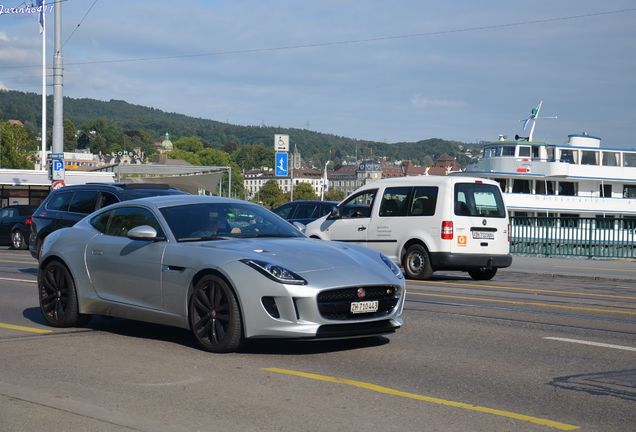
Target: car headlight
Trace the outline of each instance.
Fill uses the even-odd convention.
[[[394,275],[400,279],[404,278],[403,277],[403,274],[400,268],[391,260],[383,254],[379,254],[383,262],[387,265]]]
[[[261,261],[248,259],[244,259],[240,261],[253,268],[270,279],[280,283],[287,284],[303,285],[307,284],[307,281],[295,273],[281,266]]]

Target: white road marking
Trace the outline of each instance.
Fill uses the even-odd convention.
[[[619,345],[610,344],[581,340],[564,338],[554,337],[545,337],[542,339],[574,343],[593,346],[608,348],[623,350],[628,351],[636,351],[636,347],[623,346]]]
[[[20,282],[33,283],[37,283],[37,280],[20,279],[12,278],[6,278],[0,277],[0,281],[7,281]]]

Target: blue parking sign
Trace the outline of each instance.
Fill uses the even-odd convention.
[[[275,176],[288,176],[288,152],[277,152],[275,158]]]
[[[59,159],[54,159],[51,161],[52,165],[52,180],[64,180],[65,169],[64,165],[64,161]]]

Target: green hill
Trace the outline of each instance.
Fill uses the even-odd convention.
[[[89,122],[100,119],[115,123],[129,134],[138,131],[147,131],[159,141],[167,131],[174,138],[189,136],[197,136],[203,139],[208,146],[220,149],[230,149],[249,144],[262,144],[269,148],[273,143],[273,137],[275,133],[289,134],[292,146],[296,146],[307,163],[321,166],[326,160],[332,160],[336,164],[348,159],[352,160],[357,152],[358,158],[379,158],[385,156],[390,160],[410,159],[416,163],[429,164],[436,157],[445,152],[456,158],[462,166],[469,161],[460,149],[462,143],[434,138],[415,142],[388,143],[359,140],[302,129],[289,129],[265,126],[238,126],[207,119],[192,117],[181,114],[165,112],[157,109],[128,103],[120,100],[103,101],[85,98],[79,99],[64,97],[65,119],[70,119],[76,127],[80,128]],[[35,93],[28,93],[13,91],[0,91],[0,120],[19,119],[36,135],[39,131],[41,107],[41,96]],[[53,108],[52,96],[48,96],[48,125],[52,124]]]

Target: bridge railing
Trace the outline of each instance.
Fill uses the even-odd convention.
[[[538,255],[556,255],[617,258],[636,258],[636,217],[628,218],[605,217],[587,218],[555,217],[533,217],[511,216],[510,220],[511,242],[511,253]]]

